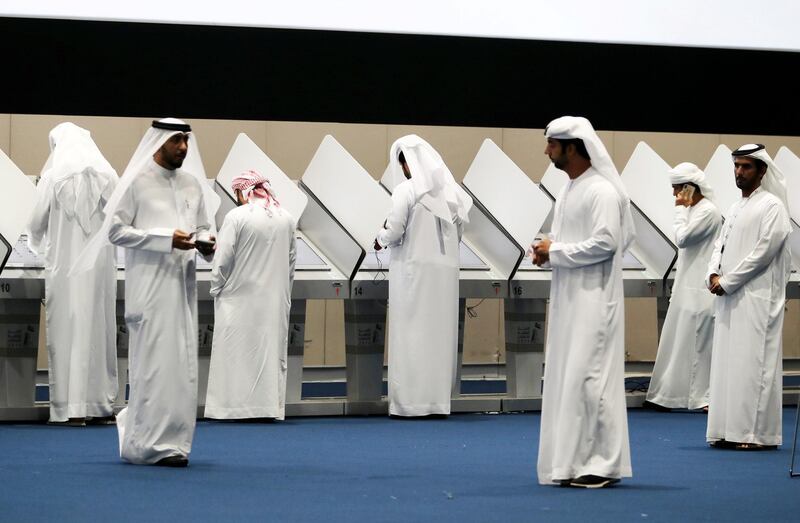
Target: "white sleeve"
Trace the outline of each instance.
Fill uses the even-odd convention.
[[[409,191],[410,185],[400,184],[392,195],[392,208],[384,226],[377,234],[377,241],[383,247],[391,247],[401,244],[404,236],[410,211],[413,204],[412,198],[413,194]]]
[[[709,262],[705,278],[705,284],[707,288],[710,288],[710,277],[715,274],[719,274],[719,266],[721,262],[722,246],[723,230],[729,225],[723,225],[723,229],[717,237],[714,244],[714,248]]]
[[[49,176],[41,180],[36,189],[37,201],[33,212],[28,224],[28,244],[30,249],[37,254],[43,254],[42,245],[48,230],[52,196],[52,187]]]
[[[689,208],[682,206],[675,206],[675,212],[673,225],[676,237],[677,247],[682,248],[699,243],[708,237],[713,231],[717,223],[718,219],[713,207],[704,207],[695,211],[691,212]]]
[[[136,206],[133,186],[131,186],[122,197],[108,232],[109,240],[112,244],[128,248],[145,250],[164,253],[169,253],[172,249],[173,228],[166,228],[139,229],[132,225],[136,214]]]
[[[235,247],[238,234],[238,229],[234,223],[233,217],[229,214],[225,218],[221,229],[218,234],[214,259],[211,273],[210,292],[211,296],[216,297],[223,291],[225,286],[233,271],[235,264]]]

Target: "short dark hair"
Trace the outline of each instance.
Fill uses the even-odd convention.
[[[583,141],[584,140],[578,139],[554,139],[559,142],[563,150],[565,150],[569,144],[574,145],[578,154],[583,158],[587,160],[591,161],[591,159]]]
[[[403,151],[400,151],[398,157],[398,159],[401,164],[407,164]]]

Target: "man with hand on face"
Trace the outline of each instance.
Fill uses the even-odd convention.
[[[538,463],[539,483],[584,488],[602,488],[632,475],[630,457],[624,384],[624,303],[622,273],[623,254],[635,236],[629,199],[608,153],[588,120],[577,117],[562,117],[551,122],[546,129],[547,145],[545,151],[555,166],[564,171],[570,179],[556,198],[551,238],[542,240],[533,246],[535,264],[552,266],[552,276]]]
[[[210,261],[214,253],[213,218],[220,201],[208,185],[196,142],[189,126],[180,120],[170,118],[155,121],[142,139],[105,210],[107,217],[103,227],[87,248],[86,259],[91,260],[97,250],[109,241],[126,248],[125,281],[125,318],[129,331],[129,366],[130,392],[128,406],[117,415],[121,458],[132,463],[186,467],[191,447],[197,412],[197,369],[198,339],[196,279],[195,275],[196,251]],[[83,268],[78,264],[72,272],[80,272]]]
[[[710,292],[717,296],[710,384],[710,398],[707,440],[713,447],[734,448],[741,450],[775,448],[782,443],[781,423],[782,403],[782,332],[786,287],[790,270],[790,255],[787,238],[792,229],[788,213],[785,178],[761,144],[747,144],[733,152],[735,182],[743,197],[731,207],[714,248],[705,279]]]
[[[647,395],[647,402],[664,409],[698,409],[708,407],[709,398],[709,381],[714,321],[714,300],[703,284],[706,268],[722,223],[721,214],[713,202],[714,194],[704,174],[696,165],[687,162],[677,165],[669,173],[675,199],[674,228],[678,252],[676,275],[662,332],[655,364]]]

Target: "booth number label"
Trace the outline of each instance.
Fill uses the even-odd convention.
[[[354,290],[354,294],[357,295],[363,295],[363,288],[361,287],[356,287]]]
[[[10,283],[0,283],[0,292],[5,293],[10,293],[11,291],[11,287]]]
[[[517,296],[522,296],[523,294],[523,288],[520,286],[514,286],[512,290],[514,295]]]

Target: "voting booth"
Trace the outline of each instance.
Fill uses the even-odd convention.
[[[0,325],[0,419],[13,419],[13,409],[33,408],[35,399],[36,366],[38,347],[41,297],[33,295],[22,280],[8,276],[6,268],[10,261],[12,266],[19,263],[17,256],[12,256],[14,248],[26,228],[36,202],[35,186],[1,149],[0,152],[0,315],[2,319]]]
[[[370,252],[374,252],[373,242],[391,207],[390,197],[344,147],[328,134],[322,141],[301,179],[301,186],[315,203],[328,212],[347,233],[348,238],[339,240],[340,258],[346,265],[347,277],[352,280]],[[370,293],[371,289],[351,285],[344,302],[347,393],[346,414],[384,413],[387,409],[382,401],[383,366],[386,323],[386,298]]]
[[[521,410],[535,405],[524,405],[525,400],[541,397],[541,383],[544,361],[544,334],[547,296],[522,295],[519,277],[525,278],[528,273],[522,273],[517,270],[523,262],[530,257],[525,255],[545,221],[553,206],[552,202],[526,174],[491,140],[487,139],[483,143],[464,177],[463,185],[480,205],[484,215],[490,217],[506,235],[513,248],[506,248],[503,259],[498,261],[498,266],[510,281],[511,292],[507,294],[504,301],[507,399],[503,402],[503,410]]]

